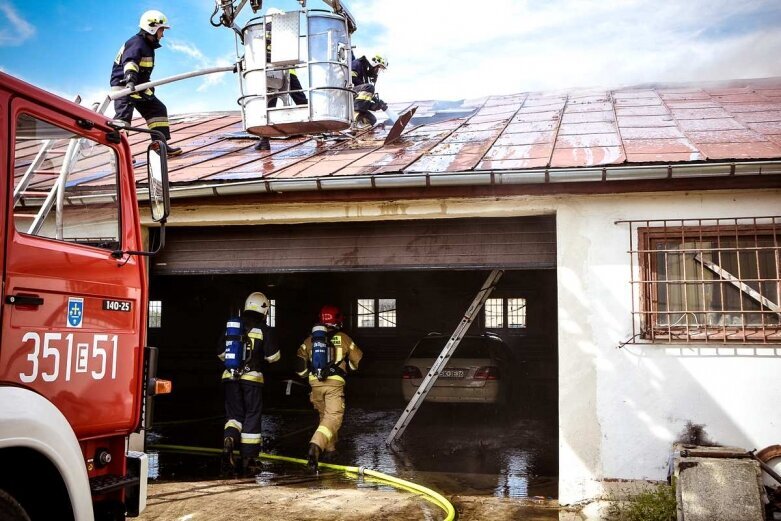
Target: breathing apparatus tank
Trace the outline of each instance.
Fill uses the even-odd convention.
[[[244,363],[245,357],[245,348],[243,338],[243,325],[240,316],[233,316],[227,320],[225,334],[225,357],[224,362],[226,369],[235,372],[241,369]]]
[[[323,324],[318,324],[313,327],[311,336],[312,342],[312,371],[319,381],[324,381],[331,373],[332,366],[331,351],[328,344],[327,329]]]

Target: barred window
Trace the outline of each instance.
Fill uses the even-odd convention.
[[[396,299],[357,299],[357,311],[358,327],[363,328],[372,328],[376,327],[385,328],[392,328],[396,327],[397,320],[396,309]]]
[[[381,328],[392,327],[396,327],[396,303],[395,299],[379,299],[378,314],[378,326]]]
[[[267,325],[270,327],[275,327],[276,323],[276,305],[274,299],[270,299],[270,305],[266,320]]]
[[[371,328],[375,327],[375,299],[358,299],[357,307],[358,311],[357,315],[358,323],[358,327],[363,328]]]
[[[503,299],[499,298],[488,298],[485,303],[484,308],[485,328],[504,328],[504,312]]]
[[[484,319],[485,327],[493,329],[510,328],[526,328],[526,298],[488,298],[484,305]]]
[[[162,301],[156,300],[150,300],[149,303],[148,320],[148,324],[149,328],[160,328],[162,325]]]
[[[633,253],[633,260],[638,259],[640,280],[633,280],[633,286],[639,293],[640,310],[633,310],[639,330],[635,332],[636,337],[653,340],[679,341],[758,342],[781,342],[781,294],[779,250],[781,227],[781,217],[677,220],[630,222],[636,228],[639,247]]]
[[[526,328],[526,298],[507,298],[507,323],[509,328]]]

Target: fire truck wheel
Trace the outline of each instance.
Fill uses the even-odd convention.
[[[14,498],[4,491],[0,489],[0,521],[31,521],[24,509]]]

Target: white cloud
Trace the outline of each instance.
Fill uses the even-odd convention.
[[[173,51],[187,56],[194,65],[195,69],[204,69],[208,68],[229,66],[235,63],[235,58],[232,54],[212,59],[205,56],[203,52],[193,43],[181,40],[170,40],[167,44],[168,48]],[[223,84],[225,78],[228,73],[216,73],[204,76],[199,86],[197,87],[196,92],[203,92],[215,86]]]
[[[0,0],[0,21],[3,17],[8,25],[4,23],[0,30],[0,46],[18,46],[34,35],[36,31],[35,27],[22,18],[12,5],[7,0]]]
[[[186,42],[175,40],[171,40],[167,46],[175,52],[181,53],[200,61],[205,61],[205,57],[201,51],[193,44]]]
[[[693,0],[685,3],[644,0],[613,1],[595,0],[538,2],[513,0],[483,0],[478,3],[442,0],[394,0],[353,0],[350,7],[358,19],[358,30],[352,39],[358,56],[370,49],[386,53],[391,67],[382,74],[377,89],[385,100],[458,99],[494,94],[600,85],[609,87],[643,82],[686,81],[781,75],[781,39],[776,28],[781,20],[781,7],[770,1]]]

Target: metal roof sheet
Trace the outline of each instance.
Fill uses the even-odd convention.
[[[271,140],[271,151],[255,151],[256,138],[243,132],[240,113],[203,113],[172,117],[172,143],[183,148],[186,153],[169,161],[169,179],[173,186],[244,180],[305,179],[393,174],[492,172],[538,169],[561,169],[705,162],[709,160],[781,159],[781,78],[733,81],[726,85],[628,87],[611,90],[585,89],[562,93],[532,92],[450,102],[430,101],[391,104],[396,112],[416,104],[419,110],[399,140],[385,147],[382,142],[389,129],[379,126],[367,134],[322,140],[310,136]],[[138,180],[144,178],[146,136],[135,135],[130,138],[136,160]],[[570,181],[591,180],[592,174],[574,175],[568,169],[559,176]],[[93,171],[84,171],[80,182],[92,183]],[[545,175],[532,177],[545,180]]]

